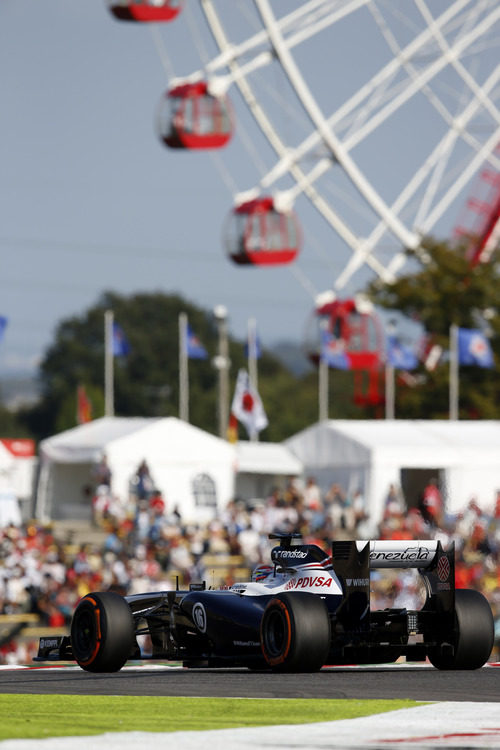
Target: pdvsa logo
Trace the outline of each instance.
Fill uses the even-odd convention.
[[[330,577],[316,576],[305,576],[307,577],[293,578],[287,582],[285,589],[288,590],[313,587],[328,588],[332,585],[332,580]]]

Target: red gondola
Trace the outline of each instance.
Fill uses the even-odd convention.
[[[327,329],[335,339],[343,341],[350,369],[354,371],[354,390],[353,399],[355,404],[361,407],[379,407],[385,403],[383,374],[384,356],[384,335],[382,326],[378,317],[370,305],[365,307],[354,299],[330,301],[318,307],[315,312],[319,319],[326,320]],[[318,362],[318,354],[314,358]]]
[[[158,126],[159,134],[162,141],[171,148],[202,149],[219,148],[225,146],[231,138],[233,130],[233,115],[228,99],[224,96],[216,96],[210,93],[206,82],[186,83],[175,87],[166,93],[159,111]]]
[[[242,203],[235,208],[232,212],[226,236],[226,247],[231,258],[236,264],[267,265],[287,264],[294,260],[300,251],[301,241],[301,231],[296,217],[293,212],[281,212],[277,210],[272,197],[265,197]]]
[[[335,338],[345,342],[345,350],[349,359],[350,369],[356,370],[363,369],[376,369],[383,366],[384,356],[384,336],[382,327],[378,317],[372,309],[365,309],[354,299],[330,301],[316,309],[316,315],[327,320],[328,329]]]
[[[174,20],[181,10],[184,0],[108,0],[110,10],[117,19],[122,20],[140,22],[164,22]]]

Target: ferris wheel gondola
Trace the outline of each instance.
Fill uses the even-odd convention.
[[[318,301],[313,316],[315,332],[306,344],[307,353],[314,364],[319,365],[322,356],[326,338],[327,345],[337,352],[341,352],[346,362],[345,369],[353,372],[353,402],[358,406],[364,408],[379,408],[385,403],[384,384],[384,369],[386,362],[386,343],[384,329],[380,318],[371,302],[362,295],[353,298],[339,299],[331,292],[325,292]]]
[[[320,323],[324,321],[327,330],[335,340],[344,342],[345,349],[349,359],[349,370],[371,370],[380,369],[384,364],[384,333],[382,325],[378,316],[372,305],[366,301],[354,298],[342,299],[334,299],[318,306],[315,311],[316,316]]]
[[[272,197],[261,197],[238,204],[229,216],[225,237],[227,251],[232,261],[240,265],[276,266],[292,262],[297,256],[301,247],[301,232],[295,213],[291,210],[278,210]]]
[[[174,20],[181,11],[184,0],[109,0],[109,7],[112,14],[119,20],[151,23],[166,22]]]
[[[158,117],[158,130],[160,138],[164,144],[171,148],[182,149],[210,149],[224,147],[232,137],[234,119],[228,98],[223,95],[215,95],[210,92],[209,86],[204,80],[194,83],[184,83],[174,86],[167,91],[161,101]]]

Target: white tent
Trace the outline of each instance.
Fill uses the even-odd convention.
[[[12,491],[19,500],[28,500],[32,497],[34,476],[37,460],[35,454],[35,443],[32,439],[0,438],[0,489]]]
[[[30,506],[33,493],[33,487],[36,470],[37,460],[35,453],[35,443],[32,439],[0,438],[0,526],[4,526],[9,523],[20,524],[23,517],[28,517],[32,510]]]
[[[285,441],[285,445],[303,462],[306,474],[315,476],[321,488],[325,491],[336,481],[347,491],[361,490],[373,520],[378,521],[382,515],[384,504],[390,485],[394,484],[403,491],[408,507],[416,505],[422,490],[431,477],[437,477],[445,502],[445,508],[450,512],[462,511],[473,496],[486,510],[492,507],[496,490],[500,488],[500,421],[325,420],[310,427]]]
[[[131,480],[143,458],[147,461],[154,482],[165,498],[168,510],[178,507],[184,519],[202,521],[212,518],[217,509],[224,507],[233,496],[235,449],[225,441],[176,418],[131,418],[105,417],[74,428],[42,441],[40,445],[40,470],[36,496],[36,516],[45,519],[74,519],[91,520],[91,498],[88,493],[92,485],[92,469],[105,454],[112,473],[112,492],[125,501],[128,497]]]
[[[131,480],[142,460],[146,460],[156,487],[163,493],[169,512],[177,506],[184,520],[206,521],[236,496],[245,500],[267,496],[274,484],[280,484],[287,476],[299,476],[303,465],[284,445],[242,441],[233,445],[174,417],[157,419],[108,417],[90,422],[42,441],[40,445],[40,469],[36,495],[36,516],[43,519],[68,519],[91,520],[91,492],[93,485],[93,469],[104,454],[112,473],[112,492],[122,500],[128,499]]]
[[[289,477],[301,477],[303,470],[302,462],[287,448],[282,444],[267,443],[254,441],[239,441],[236,445],[236,482],[235,493],[236,497],[244,500],[263,499],[269,496],[274,486],[283,487]]]

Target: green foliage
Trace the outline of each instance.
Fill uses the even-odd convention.
[[[15,438],[22,438],[31,437],[31,435],[18,416],[5,407],[0,405],[0,435],[4,437]]]
[[[451,247],[446,243],[427,238],[416,256],[421,268],[417,272],[401,277],[392,284],[373,283],[368,291],[373,302],[380,307],[399,311],[409,318],[420,322],[434,343],[442,347],[445,354],[449,349],[449,330],[452,323],[464,328],[480,328],[487,325],[491,334],[491,344],[497,359],[500,355],[500,314],[497,308],[499,276],[498,251],[489,262],[472,267],[466,258],[465,247]],[[430,419],[449,418],[449,372],[447,355],[434,372],[428,372],[421,368],[420,375],[424,382],[417,387],[409,388],[398,384],[396,411],[398,418]],[[500,418],[500,383],[498,371],[473,366],[467,367],[460,366],[460,418],[485,419]]]
[[[208,360],[189,360],[189,406],[191,423],[215,434],[218,428],[217,409],[218,379],[212,360],[218,349],[218,332],[213,316],[176,295],[142,294],[126,297],[107,291],[97,304],[80,317],[75,317],[62,321],[41,365],[42,399],[25,417],[32,433],[41,438],[75,426],[77,410],[76,396],[78,385],[84,385],[92,406],[92,417],[96,418],[104,415],[104,312],[112,310],[130,345],[130,353],[125,357],[114,357],[115,413],[120,416],[177,416],[179,400],[179,349],[178,316],[185,311],[192,327],[209,353]],[[280,441],[318,420],[317,372],[313,371],[301,378],[295,376],[273,355],[265,351],[259,361],[259,389],[269,420],[269,427],[259,435],[262,440]],[[352,387],[351,376],[340,373],[331,376],[335,395],[332,399],[332,413],[348,415],[346,394]],[[232,398],[238,370],[247,367],[243,342],[229,339],[230,373],[230,393]],[[247,439],[246,429],[239,425],[239,437]]]

